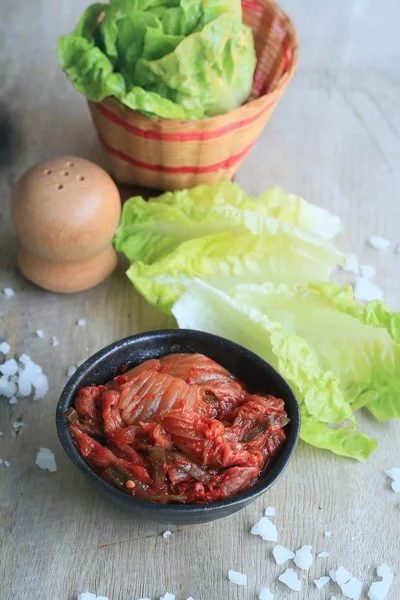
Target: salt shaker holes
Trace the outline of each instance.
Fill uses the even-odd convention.
[[[69,172],[67,171],[63,171],[62,174],[64,176],[69,176]]]
[[[57,190],[62,190],[64,187],[64,185],[62,184],[58,184],[57,186]]]
[[[47,169],[43,172],[47,175],[53,174],[52,173],[52,169]]]
[[[70,161],[69,160],[66,164],[67,167],[72,168],[76,165],[72,162]]]
[[[85,177],[81,175],[76,177],[78,178],[77,179],[80,181],[84,181],[85,179]]]

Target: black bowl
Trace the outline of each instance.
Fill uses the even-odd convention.
[[[95,486],[99,490],[115,503],[131,512],[133,516],[145,518],[165,523],[180,524],[204,523],[228,516],[243,508],[269,489],[274,484],[285,469],[297,443],[300,425],[300,416],[298,404],[294,395],[287,383],[271,366],[255,354],[240,346],[223,338],[195,330],[157,330],[133,336],[116,342],[101,350],[82,364],[64,388],[57,406],[56,417],[57,430],[62,446],[72,461]],[[132,367],[148,359],[161,357],[169,353],[188,353],[198,352],[209,356],[239,378],[249,391],[273,395],[284,399],[290,423],[286,427],[287,440],[278,455],[271,460],[265,473],[255,485],[246,491],[226,500],[217,501],[208,505],[163,505],[140,500],[126,494],[111,485],[98,476],[79,454],[64,419],[64,413],[72,404],[80,387],[105,383],[121,372],[122,366],[127,364]]]

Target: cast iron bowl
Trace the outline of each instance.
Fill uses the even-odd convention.
[[[223,338],[195,330],[157,330],[129,337],[114,343],[101,350],[82,364],[65,386],[57,406],[56,415],[56,426],[61,443],[68,456],[96,488],[116,504],[130,511],[133,516],[171,524],[191,524],[208,522],[231,515],[245,507],[269,489],[284,471],[295,448],[299,434],[300,420],[299,408],[295,396],[286,382],[271,366],[255,354],[240,346]],[[290,422],[286,427],[287,440],[278,455],[271,460],[265,473],[253,487],[231,498],[206,505],[163,505],[140,500],[128,495],[109,484],[96,474],[80,455],[77,450],[64,418],[64,413],[73,403],[79,389],[85,386],[105,383],[121,372],[122,366],[127,364],[132,367],[152,358],[158,358],[170,353],[197,353],[205,354],[218,362],[241,380],[249,391],[270,394],[281,398],[285,401],[286,409]]]

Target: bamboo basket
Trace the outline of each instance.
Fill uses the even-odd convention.
[[[244,105],[223,115],[199,120],[173,120],[147,117],[126,107],[113,98],[107,98],[100,103],[89,102],[92,119],[108,158],[110,169],[117,182],[162,190],[173,190],[187,188],[202,184],[213,184],[232,179],[241,164],[259,137],[296,69],[298,59],[296,30],[291,20],[276,3],[270,0],[242,0],[243,20],[253,31],[257,56],[257,65],[251,95]]]

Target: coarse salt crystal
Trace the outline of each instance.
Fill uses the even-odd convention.
[[[276,545],[278,546],[275,546],[272,552],[274,557],[277,564],[280,565],[284,564],[287,560],[294,559],[295,557],[295,553],[291,551],[280,545]]]
[[[21,420],[17,420],[13,422],[12,426],[13,430],[15,433],[19,433],[23,425],[23,423]]]
[[[55,455],[50,449],[46,448],[41,448],[37,454],[36,460],[36,464],[39,468],[43,470],[47,470],[51,472],[56,472],[57,468],[55,460]]]
[[[8,379],[8,377],[3,376],[1,377],[0,378],[0,396],[6,396],[4,397],[9,398],[13,397],[16,393],[17,389],[17,385],[13,382]]]
[[[159,600],[175,600],[175,595],[168,592],[163,596],[159,598],[161,599]]]
[[[295,591],[301,591],[301,582],[297,575],[293,569],[287,569],[284,573],[279,576],[278,580],[283,583],[292,590]]]
[[[368,238],[368,241],[369,245],[375,249],[380,250],[384,250],[388,248],[390,246],[391,242],[388,240],[380,236],[373,235]]]
[[[266,508],[264,514],[267,517],[272,517],[276,516],[276,510],[274,507],[270,506]]]
[[[9,462],[5,460],[4,463],[4,464],[6,468],[10,467],[10,462]]]
[[[359,273],[359,264],[358,257],[354,254],[350,254],[345,257],[347,258],[346,259],[344,265],[342,266],[342,270],[347,272],[351,272],[357,274]]]
[[[141,600],[150,600],[150,598],[140,598],[142,599],[138,599]]]
[[[185,600],[195,600],[191,597],[190,597]]]
[[[314,580],[313,580],[317,588],[317,589],[321,589],[330,581],[330,577],[328,576],[323,576],[319,578]]]
[[[387,597],[394,578],[394,575],[391,569],[386,563],[377,568],[377,572],[378,576],[382,578],[382,581],[374,582],[372,583],[368,592],[368,598],[371,600],[385,600]]]
[[[327,552],[322,552],[318,554],[318,557],[321,558],[325,558],[329,557],[329,553]]]
[[[278,541],[278,534],[276,526],[266,517],[264,516],[253,526],[251,530],[251,534],[260,536],[263,540],[267,541],[276,542]]]
[[[40,330],[36,330],[35,335],[36,333],[36,336],[40,338],[44,338],[44,333],[43,331],[39,329]]]
[[[15,290],[13,288],[7,287],[3,289],[3,294],[7,297],[11,297],[15,296]]]
[[[30,356],[26,354],[21,354],[18,359],[22,364],[26,365],[28,363],[32,362]]]
[[[392,469],[385,471],[386,475],[391,479],[392,479],[391,487],[394,492],[399,493],[400,493],[400,468],[392,468]]]
[[[169,538],[172,534],[172,532],[170,531],[165,531],[162,535],[163,538],[165,539]]]
[[[331,537],[332,533],[331,531],[325,531],[325,534],[324,532],[325,537]]]
[[[96,595],[89,592],[85,592],[78,595],[78,599],[76,600],[109,600],[108,598],[101,596],[96,596]]]
[[[261,588],[258,600],[274,600],[274,596],[270,590],[269,588]]]
[[[349,581],[344,584],[340,585],[341,590],[343,595],[347,598],[353,600],[359,600],[362,590],[363,585],[362,581],[354,577],[352,577]]]
[[[77,322],[77,325],[80,327],[84,327],[87,323],[85,319],[81,318],[79,318]]]
[[[15,359],[13,358],[6,361],[1,365],[0,366],[0,371],[4,376],[9,377],[13,376],[14,375],[18,372],[18,365]]]
[[[375,276],[376,274],[376,270],[373,266],[369,265],[360,265],[359,269],[360,275],[363,278],[370,279],[370,278]]]
[[[17,404],[17,398],[18,397],[14,396],[13,397],[9,399],[8,403],[11,405],[13,405]]]
[[[336,571],[333,569],[329,571],[329,575],[333,582],[334,580],[335,584],[337,582],[336,575]]]
[[[352,574],[342,566],[340,566],[336,571],[336,578],[335,580],[338,584],[340,586],[346,583],[351,580],[352,576]]]
[[[59,342],[56,336],[52,336],[52,338],[51,342],[53,347],[55,347],[59,345]]]
[[[2,342],[0,345],[0,353],[7,355],[9,352],[11,348],[11,346],[6,342]]]
[[[77,370],[77,367],[75,365],[71,365],[66,372],[67,377],[71,377]]]
[[[229,570],[228,573],[228,577],[229,581],[237,585],[246,586],[247,586],[247,576],[239,572],[237,572],[233,570]]]
[[[355,299],[361,302],[370,302],[376,300],[383,300],[383,293],[381,289],[375,284],[366,278],[361,277],[357,279],[354,288],[354,295]]]
[[[313,562],[313,558],[311,552],[313,546],[305,545],[296,551],[295,555],[294,562],[300,569],[304,570],[308,570],[311,566]]]

